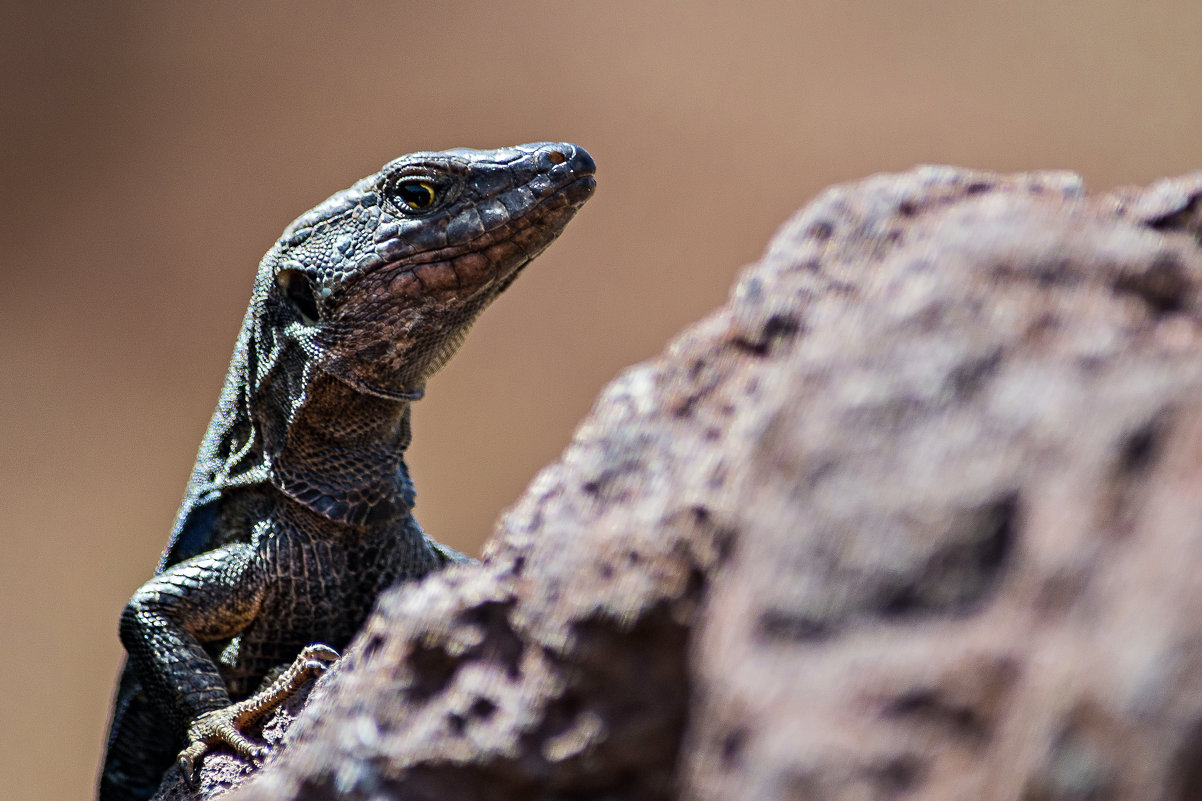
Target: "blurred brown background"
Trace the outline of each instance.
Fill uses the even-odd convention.
[[[585,144],[599,163],[599,192],[557,243],[480,322],[467,344],[415,411],[416,443],[410,458],[420,493],[418,517],[436,537],[475,553],[498,513],[559,450],[603,383],[625,365],[656,353],[668,336],[722,301],[738,266],[755,259],[775,227],[825,184],[924,162],[948,162],[1004,170],[1060,166],[1080,171],[1094,189],[1147,180],[1201,166],[1202,3],[1106,2],[695,2],[269,4],[249,12],[239,4],[30,4],[0,17],[0,257],[2,266],[0,552],[4,709],[0,731],[0,796],[19,800],[89,797],[121,650],[114,631],[122,604],[155,566],[219,388],[259,257],[294,216],[397,155],[414,150],[563,139]]]

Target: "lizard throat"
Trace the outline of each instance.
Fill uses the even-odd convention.
[[[407,389],[403,388],[394,389],[377,386],[357,378],[338,372],[331,371],[330,375],[339,381],[357,392],[373,397],[394,402],[413,402],[423,399],[425,392],[424,388]]]

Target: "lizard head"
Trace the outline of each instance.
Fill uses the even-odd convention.
[[[457,150],[408,154],[294,220],[260,263],[251,300],[194,478],[198,501],[187,506],[188,516],[165,563],[181,559],[197,535],[205,546],[211,521],[195,510],[216,508],[209,503],[225,491],[269,481],[288,495],[325,517],[354,524],[394,520],[414,504],[413,490],[402,456],[410,437],[409,402],[421,397],[426,380],[454,353],[479,313],[553,240],[594,191],[594,162],[583,149],[567,143],[538,143],[495,150]]]
[[[362,393],[396,401],[419,398],[426,380],[456,351],[479,313],[554,239],[594,190],[594,162],[584,149],[568,143],[537,143],[495,150],[455,150],[411,154],[389,163],[380,171],[337,194],[291,223],[262,264],[256,289],[261,323],[274,329],[260,332],[283,345],[298,346],[307,363]]]

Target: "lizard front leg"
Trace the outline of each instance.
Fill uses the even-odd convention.
[[[305,647],[290,666],[268,685],[245,700],[202,714],[193,720],[187,731],[188,746],[178,755],[177,763],[190,784],[194,775],[196,761],[214,744],[225,743],[247,759],[262,756],[266,749],[252,743],[241,733],[240,729],[251,724],[290,697],[309,681],[322,673],[340,657],[337,651],[325,645],[316,643]]]
[[[262,694],[232,705],[224,680],[203,643],[228,639],[242,631],[258,614],[268,585],[252,548],[246,544],[232,544],[191,558],[160,573],[137,591],[122,614],[120,635],[148,699],[180,730],[187,729],[188,743],[179,759],[190,781],[195,762],[212,745],[223,741],[245,757],[259,756],[262,750],[238,730],[258,717],[285,697],[283,688],[274,686],[275,694],[270,699]],[[310,662],[329,664],[329,654],[319,650],[284,674],[299,686],[314,672]]]

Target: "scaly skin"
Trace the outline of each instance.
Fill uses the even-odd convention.
[[[219,404],[202,444],[170,541],[154,577],[137,591],[122,614],[120,633],[128,654],[115,702],[99,795],[102,801],[148,798],[174,760],[190,775],[209,746],[222,743],[249,757],[263,751],[241,731],[331,662],[359,628],[380,591],[397,582],[414,579],[464,557],[428,539],[411,514],[415,494],[402,455],[410,440],[410,405],[422,396],[426,380],[454,353],[478,314],[554,239],[594,190],[593,161],[583,149],[565,143],[540,143],[491,151],[455,150],[404,156],[298,218],[262,260]],[[256,692],[270,670],[293,663],[280,679]]]

